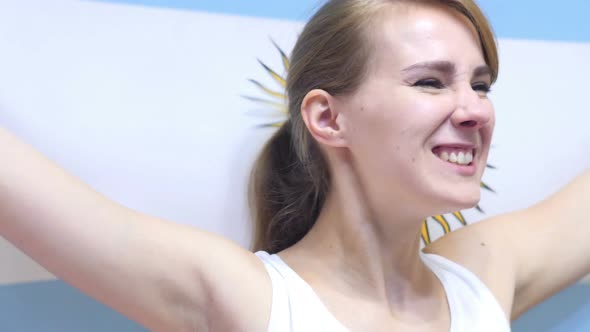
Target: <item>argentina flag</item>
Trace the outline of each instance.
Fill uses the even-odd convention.
[[[289,68],[289,54],[306,20],[324,3],[319,0],[216,0],[3,0],[0,6],[0,124],[99,192],[121,204],[147,214],[206,229],[249,248],[252,232],[246,199],[248,177],[257,153],[286,117],[285,78]],[[530,0],[479,0],[499,39],[500,75],[490,95],[496,109],[496,126],[486,172],[482,181],[482,198],[477,208],[429,218],[424,223],[421,234],[425,244],[455,229],[485,218],[532,205],[557,190],[590,165],[590,116],[588,84],[590,77],[590,2],[579,0],[548,1]],[[0,237],[0,331],[145,331],[138,325],[61,281]],[[590,331],[590,287],[588,278],[545,301],[512,324],[513,331]],[[2,163],[10,163],[11,154],[2,154]]]

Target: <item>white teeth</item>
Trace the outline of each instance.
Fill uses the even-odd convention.
[[[445,151],[442,151],[439,156],[442,160],[461,165],[466,165],[470,164],[473,160],[473,152],[471,151],[465,152],[461,151],[457,153],[453,152],[449,153]]]
[[[459,152],[458,156],[457,157],[457,163],[460,164],[465,164],[465,154],[463,152]]]
[[[449,160],[451,162],[456,163],[457,161],[457,156],[453,151],[450,155]]]
[[[466,161],[465,159],[466,164],[468,164],[472,162],[473,160],[473,156],[472,152],[467,152],[466,156],[465,157]]]

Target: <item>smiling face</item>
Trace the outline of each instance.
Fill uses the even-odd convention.
[[[486,95],[492,79],[484,59],[477,34],[467,19],[447,9],[423,5],[396,5],[382,15],[380,22],[369,33],[374,50],[368,65],[368,73],[358,89],[354,93],[336,98],[349,149],[364,186],[373,204],[382,209],[392,205],[416,209],[425,217],[472,207],[479,201],[481,177],[485,168],[494,122],[493,105]]]

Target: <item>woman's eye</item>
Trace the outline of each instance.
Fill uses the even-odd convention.
[[[444,86],[440,80],[436,79],[428,78],[430,79],[426,79],[420,80],[415,83],[414,82],[414,86],[431,88],[440,89],[444,88]]]
[[[491,90],[490,85],[489,85],[486,83],[476,83],[472,85],[472,89],[475,91],[486,93],[489,93]]]

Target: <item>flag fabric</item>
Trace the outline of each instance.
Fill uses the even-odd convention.
[[[315,0],[189,1],[123,0],[101,1],[58,0],[22,0],[0,2],[0,124],[108,197],[142,212],[217,232],[248,248],[251,231],[246,203],[246,181],[254,158],[276,128],[262,125],[284,121],[284,93],[281,81],[286,72],[286,59],[306,19],[323,2]],[[495,105],[497,122],[487,171],[482,182],[494,191],[482,190],[481,211],[473,209],[426,220],[426,234],[433,239],[449,231],[500,213],[525,207],[546,197],[590,165],[590,114],[587,107],[587,81],[590,76],[590,26],[586,18],[590,4],[582,1],[564,1],[557,9],[554,2],[489,0],[480,1],[499,37],[500,77],[490,96]],[[0,331],[134,331],[143,329],[71,289],[0,237]],[[562,321],[555,331],[572,327],[590,327],[590,321],[579,318]],[[54,300],[63,304],[65,313],[46,305]],[[3,162],[10,162],[10,156],[4,156]]]

